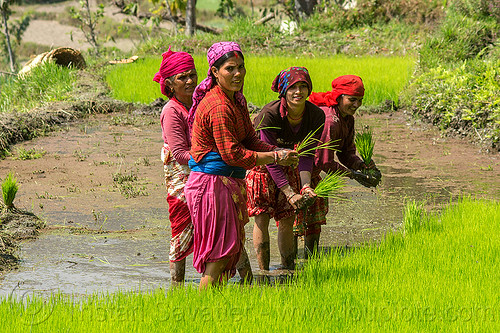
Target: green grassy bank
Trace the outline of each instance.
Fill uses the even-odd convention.
[[[111,294],[93,295],[77,300],[69,296],[56,295],[49,299],[25,296],[23,300],[2,299],[0,304],[3,332],[29,331],[34,332],[64,331],[79,332],[175,331],[236,331],[240,332],[271,331],[343,331],[440,332],[444,330],[459,331],[494,332],[500,329],[498,286],[500,278],[500,223],[500,206],[498,202],[470,199],[462,199],[435,215],[427,214],[419,204],[411,203],[406,206],[405,232],[390,235],[380,244],[369,244],[348,252],[333,252],[319,259],[311,260],[296,280],[276,287],[253,286],[247,287],[230,286],[217,290],[199,293],[195,286],[170,291],[158,290],[140,293],[126,292]]]
[[[277,98],[277,94],[271,91],[271,84],[276,75],[282,70],[292,66],[304,66],[309,70],[313,84],[313,91],[331,91],[331,81],[340,75],[353,74],[362,77],[366,89],[364,101],[364,105],[377,105],[388,99],[398,102],[398,96],[407,84],[415,67],[415,59],[411,57],[386,57],[374,56],[352,57],[342,56],[328,57],[277,57],[248,55],[245,59],[247,74],[245,81],[244,93],[248,101],[258,106],[262,106]],[[155,98],[162,97],[158,83],[152,81],[154,74],[158,71],[161,61],[161,56],[153,58],[144,58],[132,64],[119,65],[110,70],[106,77],[114,98],[130,102],[151,103]],[[194,56],[200,82],[205,78],[208,70],[208,64],[205,55]]]

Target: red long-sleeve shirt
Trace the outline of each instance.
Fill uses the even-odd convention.
[[[320,108],[325,112],[325,124],[321,138],[322,143],[329,140],[333,140],[339,151],[337,152],[327,149],[319,149],[316,151],[315,162],[315,166],[326,172],[333,172],[338,170],[346,172],[347,168],[358,169],[362,159],[356,155],[356,147],[354,143],[354,117],[350,116],[342,117],[338,110],[334,107],[321,106]],[[340,163],[334,160],[336,155]]]
[[[194,160],[198,163],[209,152],[218,152],[222,158],[228,165],[241,167],[246,169],[250,169],[256,166],[257,152],[264,152],[273,150],[276,147],[260,140],[257,135],[253,127],[247,110],[240,106],[236,106],[227,96],[217,84],[208,92],[198,106],[195,117],[192,133],[192,145],[190,153]]]

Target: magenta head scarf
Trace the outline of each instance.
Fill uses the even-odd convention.
[[[160,83],[161,90],[162,94],[167,96],[165,79],[177,74],[185,72],[195,68],[194,60],[191,55],[185,52],[175,52],[171,51],[170,45],[168,51],[162,54],[163,59],[162,60],[159,71],[154,75],[153,81]]]
[[[195,89],[193,96],[193,104],[189,111],[188,122],[191,129],[194,122],[196,110],[199,104],[208,91],[216,84],[211,73],[211,68],[217,60],[227,53],[237,51],[242,53],[240,46],[234,42],[219,42],[212,45],[207,52],[207,58],[209,66],[207,76]],[[243,87],[240,91],[236,92],[234,96],[237,103],[246,108],[246,100],[242,93]]]

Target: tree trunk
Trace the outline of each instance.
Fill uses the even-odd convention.
[[[10,68],[13,73],[16,71],[15,60],[10,41],[10,37],[8,29],[8,21],[6,13],[3,9],[2,12],[2,16],[3,22],[5,29],[6,45],[7,45],[10,61]]]
[[[186,36],[190,36],[194,35],[196,25],[195,10],[196,4],[196,0],[187,0],[186,15]]]
[[[304,20],[314,12],[314,8],[317,4],[319,0],[295,0],[295,8],[298,15],[302,20]]]

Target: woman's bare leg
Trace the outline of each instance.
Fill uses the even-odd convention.
[[[186,260],[185,258],[181,260],[176,262],[170,261],[170,265],[171,285],[174,286],[181,286],[184,284],[185,272],[185,266]]]
[[[281,257],[281,264],[284,269],[294,269],[295,263],[294,261],[296,256],[295,241],[293,231],[293,223],[295,219],[295,215],[292,216],[279,221],[278,234],[278,246],[280,251]]]
[[[310,234],[305,236],[305,256],[306,260],[308,258],[310,254],[316,253],[318,251],[318,247],[320,236],[319,232],[318,234]]]
[[[206,262],[205,270],[200,281],[199,289],[202,290],[206,289],[209,287],[214,286],[219,284],[219,279],[221,275],[229,260],[229,258],[224,258],[220,260],[215,262]]]
[[[253,275],[248,255],[246,250],[244,246],[243,245],[242,249],[238,263],[236,264],[236,268],[241,278],[241,282],[244,283],[251,284],[253,279]]]
[[[261,214],[256,216],[253,231],[253,242],[256,254],[259,267],[262,270],[269,270],[270,256],[270,251],[269,230],[268,232],[269,222],[270,218],[268,214]]]

